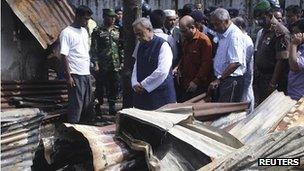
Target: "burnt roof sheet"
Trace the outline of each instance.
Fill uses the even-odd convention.
[[[66,0],[6,0],[6,1],[18,18],[19,18],[38,41],[45,50],[49,46],[56,41],[62,29],[71,24],[74,16],[74,13],[71,7]]]

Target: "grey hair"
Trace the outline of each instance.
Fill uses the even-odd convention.
[[[132,24],[133,27],[138,26],[136,25],[140,24],[144,27],[150,30],[151,32],[153,29],[152,25],[149,19],[142,17],[144,18],[139,18],[135,20]]]
[[[226,9],[222,8],[217,8],[216,10],[211,13],[211,16],[221,21],[225,21],[230,20],[230,17],[229,13]]]

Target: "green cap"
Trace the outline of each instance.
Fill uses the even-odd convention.
[[[260,0],[256,5],[254,8],[254,10],[256,10],[264,12],[269,11],[271,9],[271,5],[270,5],[269,1],[265,0]]]
[[[111,17],[116,17],[116,12],[115,14],[114,10],[110,9],[103,9],[103,15]]]

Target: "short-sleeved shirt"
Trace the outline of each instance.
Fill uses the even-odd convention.
[[[191,41],[185,40],[182,44],[183,51],[180,65],[180,69],[182,77],[182,85],[185,89],[186,88],[188,87],[190,82],[192,81],[197,85],[200,87],[205,87],[209,85],[212,74],[212,44],[209,38],[204,34],[197,30],[194,35],[193,39]]]
[[[84,75],[90,75],[90,64],[89,47],[88,40],[89,38],[88,33],[86,29],[82,27],[81,28],[77,28],[70,26],[68,26],[61,32],[60,37],[60,44],[61,46],[60,53],[66,56],[68,61],[70,72],[71,74]]]
[[[271,21],[272,25],[269,29],[263,29],[261,37],[258,43],[258,45],[255,58],[256,65],[259,72],[259,73],[266,74],[273,74],[274,70],[277,60],[282,60],[277,58],[278,53],[280,53],[288,50],[288,48],[290,40],[290,34],[288,30],[285,26],[280,23],[273,17]],[[287,56],[284,58],[282,59],[287,59]]]
[[[244,49],[245,45],[244,44],[245,42],[243,38],[243,34],[244,34],[235,24],[231,23],[231,24],[228,28],[224,33],[219,35],[219,41],[216,53],[214,60],[214,69],[215,75],[218,79],[219,78],[230,64],[234,63],[238,63],[242,64],[229,76],[242,76],[246,71],[246,50]]]
[[[290,71],[288,77],[288,94],[292,99],[297,100],[304,96],[304,44],[302,44],[298,49],[298,53],[297,63],[300,70],[301,71],[297,72]]]

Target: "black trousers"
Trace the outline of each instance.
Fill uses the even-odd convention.
[[[244,89],[244,76],[236,76],[234,77],[230,76],[221,82],[218,88],[217,96],[218,96],[216,101],[219,102],[241,102]]]
[[[73,123],[78,123],[81,119],[86,120],[85,118],[87,114],[88,108],[90,104],[92,101],[92,87],[90,75],[79,75],[73,74],[71,75],[75,83],[74,87],[68,89],[68,103],[67,116],[68,122]]]
[[[269,84],[272,78],[272,75],[274,74],[266,74],[260,73],[256,75],[254,79],[254,85],[255,95],[257,103],[258,104],[262,103],[270,94],[269,90],[268,92],[269,86]],[[279,81],[278,85],[277,90],[285,93],[286,95],[287,93],[287,81],[288,79],[286,74],[282,76],[282,77]]]
[[[114,105],[117,99],[119,91],[120,80],[120,76],[118,71],[99,71],[96,78],[96,97],[99,101],[99,103],[103,103],[103,98],[106,96],[110,105]]]

